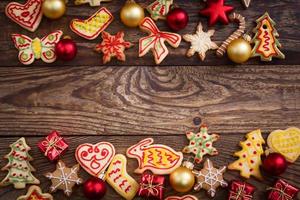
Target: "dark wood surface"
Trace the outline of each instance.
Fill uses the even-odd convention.
[[[8,145],[23,135],[32,149],[30,153],[34,158],[33,165],[38,171],[34,173],[40,180],[43,191],[48,191],[50,183],[42,174],[54,170],[55,164],[49,162],[37,148],[36,143],[53,130],[58,130],[70,144],[69,151],[61,158],[70,166],[75,164],[74,151],[79,144],[87,142],[108,141],[114,144],[118,153],[125,153],[126,148],[146,137],[153,137],[157,143],[167,144],[179,151],[188,143],[184,133],[191,130],[195,131],[200,127],[192,122],[198,117],[209,126],[210,133],[217,133],[222,136],[215,145],[220,152],[218,156],[210,157],[217,167],[227,165],[236,159],[232,154],[241,148],[237,145],[249,131],[260,128],[265,138],[273,130],[296,126],[300,127],[300,67],[299,63],[300,41],[299,10],[300,4],[298,0],[283,1],[279,0],[254,0],[246,11],[239,1],[227,0],[228,4],[234,5],[237,12],[246,17],[248,31],[253,30],[255,19],[267,11],[276,22],[286,59],[263,63],[255,58],[243,65],[234,65],[225,57],[220,59],[216,57],[213,51],[208,52],[205,62],[199,61],[196,55],[191,59],[184,56],[189,44],[184,42],[175,50],[169,47],[170,54],[159,67],[155,67],[151,52],[142,58],[137,58],[138,39],[146,34],[136,29],[127,29],[120,23],[118,13],[125,0],[102,3],[115,15],[115,21],[106,29],[113,34],[120,30],[125,30],[127,39],[132,41],[136,46],[126,51],[127,61],[123,63],[114,61],[103,67],[101,55],[92,50],[100,38],[89,42],[72,33],[68,27],[69,20],[77,17],[85,18],[98,9],[87,6],[74,6],[70,1],[66,16],[54,22],[44,18],[36,33],[31,33],[21,28],[6,17],[4,13],[4,7],[10,1],[2,0],[0,4],[0,25],[4,31],[0,32],[0,121],[0,158],[10,152]],[[31,37],[42,36],[55,29],[61,29],[75,40],[79,47],[78,57],[69,63],[58,61],[52,64],[46,64],[38,60],[31,67],[23,67],[17,59],[17,52],[10,38],[11,33],[22,33]],[[180,34],[194,32],[198,21],[202,21],[206,30],[206,19],[196,13],[205,5],[198,0],[177,0],[175,3],[189,11],[190,23]],[[258,181],[253,178],[246,180],[257,187],[254,200],[265,199],[267,187],[271,186],[277,178],[264,174],[264,181]],[[281,177],[300,188],[300,160],[289,166],[287,171]],[[215,25],[216,32],[213,39],[219,43],[223,40],[237,27],[234,23],[227,26]],[[0,188],[0,200],[12,200],[26,192],[26,190],[16,190],[10,187]],[[136,160],[128,159],[128,172],[138,180],[140,177],[132,173],[137,166]],[[237,172],[228,170],[225,175],[226,180],[242,179]],[[84,199],[81,186],[76,188],[70,199]],[[109,190],[104,199],[122,199],[108,186]],[[221,200],[226,199],[227,189],[219,189],[215,199]],[[52,195],[59,200],[68,199],[61,191]],[[209,199],[204,191],[193,193],[202,199]],[[168,30],[162,21],[157,24],[161,30]],[[82,169],[79,174],[86,180],[89,176]],[[175,194],[168,184],[167,195]],[[141,5],[146,6],[152,1],[140,1]],[[0,180],[5,176],[7,172],[0,172]],[[1,160],[0,165],[4,166],[7,161]],[[200,169],[202,164],[195,166]]]

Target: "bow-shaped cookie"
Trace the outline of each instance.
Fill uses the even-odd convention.
[[[149,33],[149,35],[145,37],[139,39],[139,57],[141,57],[145,55],[150,49],[152,49],[155,61],[156,64],[160,64],[168,54],[168,50],[164,43],[166,41],[174,48],[178,47],[181,41],[181,37],[179,34],[168,32],[163,32],[159,30],[154,22],[151,18],[147,17],[145,17],[141,23],[140,26],[141,30],[142,30]]]

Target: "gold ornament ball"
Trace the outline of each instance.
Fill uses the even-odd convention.
[[[42,11],[45,16],[51,19],[57,19],[63,16],[64,15],[66,11],[66,7],[65,0],[44,0],[44,1],[42,5]]]
[[[127,26],[130,27],[137,27],[143,19],[145,17],[144,10],[142,7],[132,0],[128,0],[122,8],[120,14],[121,21]]]
[[[241,63],[245,62],[250,58],[251,54],[251,45],[245,40],[241,38],[233,40],[228,46],[227,49],[227,54],[230,59],[231,60],[236,63]]]
[[[194,175],[191,170],[187,168],[182,166],[173,171],[170,175],[170,183],[173,189],[178,192],[187,192],[191,190],[194,185],[195,181],[195,179]]]

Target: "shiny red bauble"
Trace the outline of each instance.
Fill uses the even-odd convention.
[[[167,14],[166,21],[168,26],[174,31],[178,31],[184,29],[187,25],[189,21],[189,17],[187,13],[184,9],[180,8],[174,8]]]
[[[104,181],[101,179],[94,177],[92,177],[85,182],[83,186],[83,192],[86,198],[90,199],[91,200],[98,200],[102,198],[105,194],[107,189],[106,190],[106,185]]]
[[[77,46],[75,42],[71,39],[69,38],[65,38],[63,39],[62,39],[56,44],[55,49],[56,56],[60,59],[64,61],[68,61],[73,60],[77,53]]]
[[[287,167],[287,162],[284,156],[278,153],[270,153],[263,161],[263,167],[266,172],[272,175],[278,176],[279,175],[285,172],[285,171]]]

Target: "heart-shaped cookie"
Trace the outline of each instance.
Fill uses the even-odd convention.
[[[186,195],[181,197],[177,196],[170,196],[165,199],[166,200],[198,200],[198,198],[192,195]]]
[[[85,143],[78,146],[76,150],[75,155],[77,161],[81,166],[84,169],[90,174],[93,176],[97,177],[101,177],[106,169],[109,165],[113,158],[115,154],[115,149],[113,145],[111,143],[107,142],[100,142],[96,144],[93,144]]]
[[[89,40],[95,39],[102,31],[106,29],[107,26],[111,23],[113,19],[113,15],[104,7],[102,7],[95,13],[92,16],[85,20],[75,19],[72,20],[70,24],[70,29],[74,32],[80,36],[85,38]]]
[[[281,154],[285,156],[286,160],[292,163],[296,161],[300,154],[300,129],[299,129],[295,127],[292,127],[285,130],[276,130],[270,133],[267,139],[267,143],[270,149],[269,151],[272,152],[276,152]]]
[[[5,14],[12,20],[18,24],[22,27],[32,32],[34,32],[38,27],[41,21],[43,15],[42,10],[42,0],[28,0],[24,5],[16,2],[12,2],[7,5],[5,9]]]

